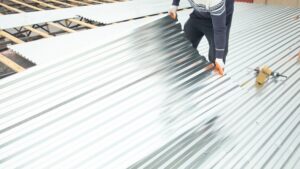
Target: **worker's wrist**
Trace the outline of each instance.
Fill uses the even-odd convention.
[[[171,9],[173,9],[177,10],[178,9],[178,5],[173,5],[172,4]]]
[[[218,51],[218,49],[215,53],[215,58],[222,59],[223,59],[224,55],[225,52],[223,51]]]

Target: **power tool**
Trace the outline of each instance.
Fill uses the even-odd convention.
[[[282,77],[286,78],[288,77],[284,75],[277,72],[272,71],[272,69],[267,66],[264,66],[260,69],[258,66],[255,70],[257,74],[256,83],[259,85],[264,85],[267,80],[268,80],[270,76],[276,78]]]

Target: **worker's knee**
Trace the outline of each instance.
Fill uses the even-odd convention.
[[[191,23],[190,18],[184,25],[184,32],[186,37],[190,40],[191,40],[192,34],[191,25],[190,21]]]
[[[185,23],[184,28],[184,32],[185,36],[192,44],[194,48],[197,48],[198,45],[202,37],[202,35],[201,37],[199,33],[198,35],[196,28],[195,30],[194,27],[193,27],[191,19],[190,19]]]

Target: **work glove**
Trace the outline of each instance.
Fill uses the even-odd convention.
[[[172,5],[169,10],[168,13],[171,18],[175,20],[176,20],[177,16],[177,12],[178,6]]]
[[[224,75],[224,71],[225,65],[223,61],[223,59],[216,58],[215,61],[215,69],[219,74],[223,76]]]

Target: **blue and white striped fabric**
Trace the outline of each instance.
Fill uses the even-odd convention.
[[[225,2],[226,4],[226,0],[188,0],[194,9],[198,11],[199,12],[208,12],[212,14],[213,15],[220,15],[225,12],[226,7]]]

